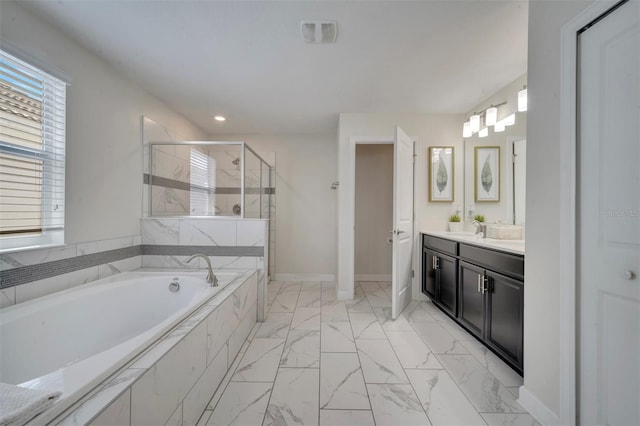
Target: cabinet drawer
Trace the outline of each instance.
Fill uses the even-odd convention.
[[[524,257],[520,256],[465,244],[460,244],[459,251],[460,258],[491,270],[498,271],[503,274],[522,280],[524,279]]]
[[[454,241],[449,240],[428,235],[423,235],[423,246],[436,250],[440,252],[454,256],[458,256],[458,243]]]

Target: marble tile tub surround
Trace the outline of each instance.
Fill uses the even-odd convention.
[[[258,295],[258,321],[263,321],[266,313],[267,268],[270,256],[269,237],[269,219],[254,219],[207,217],[176,217],[174,218],[141,218],[142,243],[144,250],[142,262],[143,267],[162,268],[184,267],[184,262],[189,255],[198,251],[208,255],[214,269],[258,269],[260,283]],[[205,268],[204,260],[193,261],[193,267]],[[191,247],[185,251],[184,247]]]
[[[142,264],[142,239],[140,235],[73,244],[56,247],[29,250],[0,254],[0,308],[22,302],[120,273],[140,268]]]
[[[260,324],[235,372],[229,371],[229,382],[222,384],[197,425],[412,425],[539,425],[516,401],[522,378],[480,344],[467,332],[429,302],[413,301],[396,321],[389,319],[391,302],[389,283],[356,282],[354,300],[335,301],[335,284],[330,282],[269,282],[269,311],[265,322]],[[320,311],[319,330],[314,315]]]
[[[44,420],[60,425],[111,424],[123,425],[138,424],[160,425],[167,424],[195,424],[205,410],[211,398],[242,348],[256,322],[257,304],[257,271],[247,271],[227,286],[204,305],[147,350],[107,380],[94,391],[56,418]]]
[[[260,219],[240,219],[222,220],[217,218],[205,219],[143,219],[141,224],[143,235],[73,244],[57,247],[30,250],[0,254],[0,308],[22,302],[93,281],[118,273],[134,270],[141,267],[178,268],[205,268],[205,264],[199,260],[189,265],[183,264],[186,257],[196,252],[203,252],[209,256],[213,267],[217,269],[258,269],[260,277],[266,287],[265,265],[268,261],[269,248],[264,246],[268,233],[268,221]],[[264,295],[260,295],[260,319],[264,318]]]

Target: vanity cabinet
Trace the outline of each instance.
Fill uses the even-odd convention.
[[[460,261],[459,269],[460,283],[460,297],[459,320],[466,329],[504,358],[521,372],[523,365],[523,327],[524,287],[522,282],[493,271],[482,268],[464,261]]]
[[[448,241],[440,239],[435,239],[425,236],[423,246],[423,270],[422,291],[437,305],[452,317],[456,317],[458,308],[457,303],[457,284],[458,262],[456,257],[457,253],[457,243],[452,243]]]
[[[523,319],[524,297],[524,256],[450,240],[423,235],[423,292],[431,297],[434,303],[509,364],[522,375],[523,367]]]

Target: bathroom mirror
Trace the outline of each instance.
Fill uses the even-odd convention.
[[[475,215],[483,215],[486,222],[525,225],[526,173],[526,112],[517,112],[515,116],[515,125],[507,126],[503,132],[496,132],[491,128],[488,136],[481,138],[476,134],[464,140],[464,209],[465,221],[470,223]],[[485,175],[490,175],[491,179],[486,179],[484,183],[490,182],[498,186],[492,190],[499,190],[499,196],[478,196],[478,192],[482,191],[482,183],[483,168],[487,169]],[[476,156],[477,152],[485,153],[492,152],[493,158],[487,162],[485,156]],[[496,165],[497,152],[499,152],[499,161]],[[488,164],[477,164],[479,160]],[[488,147],[498,147],[500,150],[492,149]],[[495,171],[488,168],[498,168]],[[491,180],[500,180],[495,182]]]

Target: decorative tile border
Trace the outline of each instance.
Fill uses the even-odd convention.
[[[192,190],[199,192],[205,192],[211,194],[241,194],[241,187],[223,187],[209,188],[191,184],[188,182],[153,175],[153,186],[157,186],[188,191]],[[275,188],[263,188],[262,191],[258,188],[247,187],[246,190],[246,194],[275,194]],[[143,183],[149,185],[150,183],[151,175],[145,173],[143,176]]]
[[[142,245],[142,255],[159,255],[182,256],[189,256],[195,253],[201,253],[210,256],[233,256],[260,257],[264,257],[264,247],[260,246],[219,246],[179,245]]]
[[[76,256],[64,259],[26,266],[0,271],[0,289],[3,289],[43,279],[109,263],[128,258],[142,255],[142,246],[138,245],[129,247]]]
[[[249,257],[264,257],[264,246],[193,246],[165,245],[137,245],[128,247],[71,257],[32,265],[28,265],[0,271],[0,290],[76,271],[106,264],[133,257],[144,255],[187,256],[197,253],[202,253],[208,256]]]

